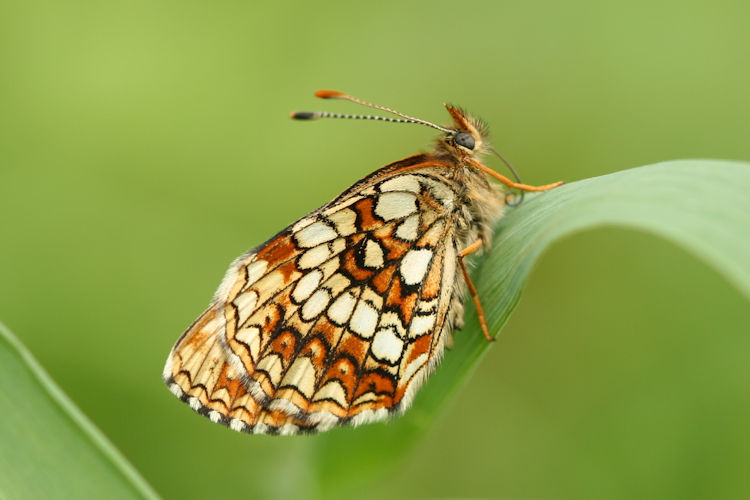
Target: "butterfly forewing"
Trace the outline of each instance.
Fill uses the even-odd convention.
[[[442,355],[446,322],[455,290],[457,235],[455,186],[436,161],[426,162],[422,154],[385,167],[357,183],[331,203],[301,219],[258,248],[233,262],[209,309],[185,332],[172,351],[163,374],[172,391],[197,411],[236,430],[251,432],[289,433],[322,431],[340,423],[356,424],[379,420],[408,406],[414,393]]]

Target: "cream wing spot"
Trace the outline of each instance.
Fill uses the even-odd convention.
[[[330,243],[332,255],[336,255],[340,253],[346,249],[346,238],[338,238]]]
[[[315,292],[305,303],[302,307],[301,313],[300,315],[303,320],[309,321],[316,317],[322,312],[323,312],[328,305],[331,299],[330,291],[322,288],[315,291]]]
[[[334,272],[329,278],[325,280],[324,284],[326,288],[330,290],[332,296],[337,296],[346,289],[348,288],[351,282],[347,277],[340,273]]]
[[[426,185],[435,198],[448,210],[453,209],[456,199],[456,194],[450,187],[443,183],[435,180],[427,180]]]
[[[412,175],[401,175],[383,182],[379,185],[382,192],[395,191],[407,191],[419,194],[421,189],[418,178]]]
[[[425,334],[429,332],[434,326],[437,315],[431,314],[429,315],[417,315],[413,317],[411,323],[409,327],[409,338],[415,338]]]
[[[372,392],[368,391],[360,396],[352,402],[352,406],[356,406],[367,402],[375,401],[376,399],[376,395]]]
[[[372,288],[373,287],[365,286],[362,289],[362,298],[373,304],[378,308],[382,308],[383,299],[382,295]]]
[[[364,263],[367,268],[378,268],[382,266],[384,262],[384,255],[381,246],[375,241],[371,239],[368,239],[365,246],[364,253]]]
[[[326,279],[334,274],[339,270],[340,264],[339,259],[330,259],[319,266],[319,270],[323,272],[324,279]]]
[[[265,301],[270,295],[275,293],[280,288],[284,285],[286,281],[284,275],[280,272],[276,270],[263,275],[263,277],[257,281],[253,287],[254,290],[258,292],[259,296],[259,302]]]
[[[356,219],[357,215],[354,210],[346,208],[338,211],[328,216],[328,220],[333,223],[337,231],[340,236],[347,236],[356,232]]]
[[[261,370],[267,373],[271,382],[274,386],[278,386],[281,377],[283,364],[280,356],[276,354],[269,354],[260,360],[256,367],[257,370]]]
[[[386,312],[382,313],[379,324],[379,328],[389,327],[393,327],[396,334],[398,336],[401,338],[406,338],[406,331],[401,320],[400,316],[397,312],[391,311]]]
[[[348,321],[353,311],[356,301],[355,297],[350,291],[342,294],[332,303],[328,310],[328,316],[336,325],[343,325]]]
[[[417,244],[426,244],[436,246],[444,236],[445,232],[445,220],[438,220],[421,236]]]
[[[345,390],[339,382],[335,380],[331,380],[318,390],[314,397],[314,401],[318,401],[328,399],[335,401],[338,404],[343,407],[347,407],[347,400]]]
[[[301,248],[311,248],[334,239],[337,237],[336,231],[328,225],[321,221],[317,221],[302,229],[294,235],[294,239]]]
[[[298,268],[303,269],[311,269],[317,267],[328,259],[331,254],[328,243],[325,243],[314,247],[304,252],[299,258],[297,264]]]
[[[323,273],[319,270],[314,270],[302,277],[297,283],[291,295],[292,299],[297,303],[300,303],[309,298],[319,285],[323,277]]]
[[[310,358],[306,357],[299,357],[293,363],[282,380],[281,386],[290,386],[294,388],[306,397],[311,398],[314,392],[315,381],[316,373],[315,368]]]
[[[245,286],[246,288],[254,284],[257,280],[261,278],[266,271],[268,266],[268,262],[264,260],[258,260],[246,266],[247,282]]]
[[[401,262],[400,269],[400,273],[405,284],[410,285],[414,285],[419,283],[423,280],[432,256],[432,251],[428,249],[425,248],[421,249],[414,249],[408,251]]]
[[[219,400],[223,402],[228,405],[230,396],[227,388],[223,387],[216,389],[215,386],[213,392],[211,395],[211,400]]]
[[[250,290],[239,294],[234,300],[233,303],[237,309],[238,313],[238,325],[242,325],[253,312],[254,312],[258,297],[258,293],[253,290]]]
[[[260,351],[261,331],[257,326],[251,326],[240,329],[234,337],[239,341],[245,344],[248,348],[251,356],[253,360],[257,360]]]
[[[360,300],[355,309],[349,324],[349,329],[353,332],[365,338],[370,338],[374,333],[376,326],[377,326],[378,314],[375,308],[367,302]]]
[[[207,388],[215,386],[217,380],[219,376],[219,369],[221,361],[218,344],[214,346],[209,356],[210,356],[201,366],[197,373],[191,378],[195,386],[202,385]]]
[[[437,308],[439,304],[437,298],[430,300],[426,300],[420,301],[417,309],[421,313],[427,314],[433,311]]]
[[[401,356],[405,342],[397,336],[393,327],[380,328],[375,335],[372,343],[371,350],[372,355],[378,360],[391,365],[396,365]]]
[[[205,370],[203,370],[204,362],[205,360],[207,367],[216,364],[216,360],[212,359],[213,351],[215,347],[215,340],[213,340],[209,343],[204,343],[197,348],[189,357],[183,359],[182,369],[191,373],[191,377],[196,378],[194,377],[205,375]]]
[[[413,193],[399,192],[388,192],[380,194],[375,209],[375,214],[384,220],[388,221],[409,216],[417,211],[416,201],[416,197]]]
[[[409,241],[413,241],[417,239],[418,233],[419,223],[419,219],[418,215],[414,214],[406,218],[396,229],[395,236],[403,240]]]

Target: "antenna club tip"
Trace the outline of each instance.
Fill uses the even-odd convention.
[[[316,118],[317,118],[317,114],[313,112],[309,112],[297,111],[299,112],[294,112],[290,113],[290,118],[300,120],[312,120]]]
[[[337,91],[329,90],[319,90],[315,92],[315,96],[319,98],[325,99],[338,98],[346,96],[346,94]]]

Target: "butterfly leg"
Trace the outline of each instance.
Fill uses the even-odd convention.
[[[492,341],[496,340],[489,333],[484,314],[479,298],[477,290],[472,281],[464,261],[464,257],[472,253],[477,250],[482,246],[483,240],[480,238],[473,243],[458,253],[458,261],[464,278],[475,305],[480,325],[485,337],[488,341]]]
[[[517,189],[522,191],[531,192],[537,192],[546,191],[557,187],[563,184],[563,181],[559,181],[554,183],[540,186],[533,186],[514,182],[498,173],[497,176],[502,177],[502,180],[497,177],[502,183],[513,189]]]
[[[484,172],[510,188],[530,192],[537,192],[546,191],[558,187],[564,183],[561,181],[550,184],[539,186],[533,186],[515,182],[484,165],[478,161],[473,159],[468,159],[469,162]]]

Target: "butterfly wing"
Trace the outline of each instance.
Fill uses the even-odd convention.
[[[420,155],[387,166],[357,183],[332,202],[285,229],[263,245],[233,262],[208,309],[182,336],[170,354],[163,376],[173,392],[197,411],[236,430],[254,433],[291,433],[323,431],[341,423],[357,424],[380,420],[409,405],[415,392],[442,356],[452,298],[457,292],[455,214],[460,202],[443,166]]]

